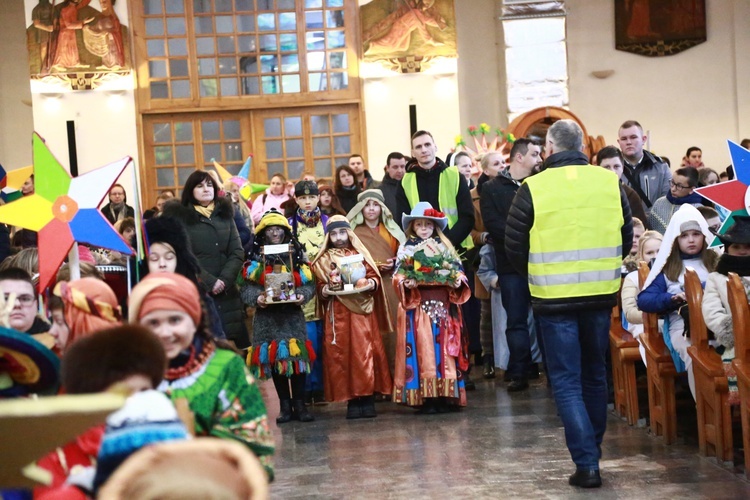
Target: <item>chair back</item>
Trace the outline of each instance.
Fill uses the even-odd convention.
[[[658,328],[658,315],[654,313],[648,313],[644,312],[643,317],[644,333],[646,336],[646,340],[657,349],[660,350],[664,343]],[[642,291],[650,270],[647,263],[643,261],[641,261],[638,266],[639,288]]]
[[[729,273],[727,289],[729,302],[732,318],[735,343],[735,359],[739,359],[744,363],[750,363],[750,305],[743,285],[740,277],[735,273]]]
[[[708,349],[708,335],[702,311],[703,290],[700,279],[693,268],[687,267],[684,278],[686,298],[689,310],[689,322],[690,338],[691,344],[695,346],[700,350],[704,350]]]

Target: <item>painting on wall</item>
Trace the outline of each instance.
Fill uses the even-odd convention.
[[[58,3],[54,0],[39,0],[31,12],[31,22],[27,28],[27,42],[31,78],[58,85],[64,85],[76,90],[95,88],[103,82],[129,73],[132,67],[130,58],[127,26],[120,19],[126,19],[127,7],[124,0],[64,0]]]
[[[395,70],[402,72],[418,72],[433,59],[437,57],[457,57],[457,51],[454,0],[374,0],[360,7],[363,47],[363,60],[369,62],[378,61]]]
[[[616,49],[642,55],[654,57],[676,54],[706,41],[706,21],[705,0],[615,0],[615,29]]]

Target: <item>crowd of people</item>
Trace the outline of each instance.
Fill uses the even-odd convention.
[[[375,181],[358,153],[336,169],[333,180],[307,177],[294,183],[275,173],[267,190],[251,201],[241,198],[242,178],[221,183],[212,172],[197,170],[187,178],[180,198],[165,190],[143,215],[147,259],[129,296],[117,296],[96,267],[105,252],[81,247],[80,279],[72,280],[66,263],[42,308],[34,279],[38,266],[34,234],[13,237],[13,244],[26,249],[5,258],[0,266],[0,290],[13,305],[5,327],[28,335],[62,359],[61,376],[46,391],[86,395],[124,386],[129,395],[123,408],[73,442],[40,459],[37,465],[52,472],[53,482],[35,493],[42,499],[94,495],[106,488],[135,488],[118,474],[146,443],[177,447],[192,434],[237,442],[258,460],[268,480],[272,480],[274,443],[258,381],[271,379],[279,401],[277,424],[314,421],[315,403],[347,402],[345,419],[373,418],[387,407],[375,402],[387,400],[429,415],[460,410],[471,403],[466,393],[476,387],[471,377],[502,378],[509,393],[528,390],[530,381],[544,376],[551,386],[576,471],[568,482],[577,487],[601,486],[599,464],[607,417],[610,314],[622,284],[623,324],[638,338],[642,332],[642,312],[660,313],[677,366],[693,384],[684,312],[684,272],[689,265],[706,285],[704,315],[725,361],[732,361],[734,345],[724,277],[731,271],[750,278],[750,217],[741,217],[719,238],[725,250],[709,248],[727,212],[696,194],[695,187],[721,182],[721,174],[703,165],[699,147],[688,148],[681,167],[672,172],[666,160],[644,149],[647,139],[639,122],[626,120],[619,129],[617,143],[587,157],[581,128],[571,120],[560,120],[549,127],[544,144],[520,137],[504,150],[483,151],[479,158],[461,151],[441,160],[432,134],[421,129],[412,136],[410,157],[396,151],[387,156],[382,182]],[[134,247],[135,215],[122,185],[114,184],[102,213]],[[1,397],[19,397],[32,391],[21,382],[0,389]],[[640,291],[635,267],[639,261],[651,262],[651,273]],[[209,466],[225,470],[239,460],[217,460]],[[108,254],[109,263],[128,257]]]

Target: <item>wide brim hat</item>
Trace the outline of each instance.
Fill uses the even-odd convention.
[[[717,238],[725,245],[736,244],[750,244],[750,216],[733,216],[734,224],[723,234],[717,234]]]
[[[441,212],[435,210],[429,202],[418,202],[412,209],[411,213],[409,214],[404,213],[402,219],[402,227],[405,232],[413,220],[420,219],[426,219],[431,220],[443,231],[445,230],[448,224],[447,217]]]
[[[30,335],[0,326],[0,367],[9,368],[8,373],[15,384],[23,386],[30,393],[55,393],[59,385],[60,373],[60,360],[52,351]]]

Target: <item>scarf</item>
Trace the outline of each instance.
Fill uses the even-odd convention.
[[[61,297],[64,305],[63,314],[70,331],[67,345],[71,345],[75,340],[106,329],[121,325],[121,313],[116,295],[107,284],[100,280],[93,278],[83,278],[75,281],[58,283],[54,290],[54,294]]]
[[[720,258],[716,270],[720,274],[727,276],[729,272],[733,272],[743,277],[750,276],[750,257],[744,256],[732,256],[725,252]]]
[[[304,211],[300,208],[297,209],[296,217],[298,222],[303,224],[309,228],[313,228],[317,226],[321,219],[321,212],[320,208],[316,207],[313,211],[308,212]]]
[[[125,208],[125,202],[117,205],[110,203],[109,210],[115,222],[123,220],[125,218],[127,210]]]
[[[692,204],[701,204],[704,198],[695,192],[683,197],[678,198],[673,196],[669,190],[666,195],[668,201],[674,205],[682,205],[687,203]]]
[[[204,207],[198,204],[193,205],[193,208],[201,215],[205,217],[210,219],[215,207],[215,203],[212,201],[208,206]]]

